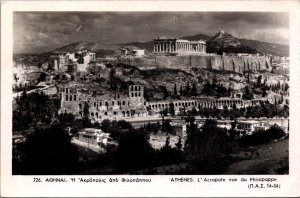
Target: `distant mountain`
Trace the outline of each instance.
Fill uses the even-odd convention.
[[[181,39],[184,39],[192,41],[203,40],[207,41],[208,40],[212,37],[209,36],[204,34],[196,34],[198,35],[189,36],[181,37]]]
[[[207,41],[207,46],[206,51],[209,53],[216,53],[220,55],[221,55],[225,52],[226,53],[239,53],[254,54],[259,53],[257,52],[259,51],[254,48],[250,48],[252,47],[242,45],[238,39],[232,36],[232,35],[221,30],[221,31],[217,33]]]
[[[241,49],[244,53],[249,51],[253,53],[260,52],[264,53],[268,53],[279,56],[289,56],[289,46],[285,45],[275,44],[254,40],[240,39],[236,38],[222,30],[213,36],[209,36],[204,34],[197,34],[197,35],[181,37],[181,39],[194,40],[203,40],[207,41],[207,47],[212,46],[217,49],[221,46],[226,48],[230,48],[230,51],[237,52]],[[96,53],[100,56],[116,54],[120,54],[120,49],[125,48],[137,48],[144,49],[149,52],[153,51],[153,41],[146,42],[134,42],[119,44],[107,44],[96,42],[78,42],[67,45],[52,51],[51,53],[60,52],[74,52],[80,50],[88,50]]]
[[[241,44],[238,39],[234,37],[230,34],[223,31],[221,31],[217,33],[216,32],[215,36],[211,37],[207,42],[207,46],[209,47],[220,48],[226,48],[231,46],[232,47],[237,47],[241,46]]]
[[[287,45],[276,44],[255,40],[239,39],[240,43],[245,46],[248,46],[257,50],[261,52],[270,54],[278,56],[289,56],[289,46]]]
[[[97,53],[98,54],[106,55],[111,54],[119,53],[120,46],[117,45],[107,44],[96,42],[91,42],[86,41],[82,42],[78,42],[69,44],[62,47],[54,50],[49,53],[51,53],[74,52],[82,50],[86,50]]]

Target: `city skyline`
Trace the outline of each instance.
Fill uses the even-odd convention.
[[[14,53],[40,53],[47,52],[71,43],[86,41],[114,44],[126,43],[138,41],[144,42],[149,41],[158,36],[178,37],[177,38],[199,34],[205,34],[212,37],[218,31],[223,30],[233,35],[234,37],[280,44],[288,44],[289,18],[287,13],[279,13],[263,12],[259,13],[237,12],[14,12],[13,35],[13,39]]]

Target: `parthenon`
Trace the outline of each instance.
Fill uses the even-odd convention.
[[[157,53],[206,53],[206,42],[201,40],[197,41],[188,41],[188,40],[172,38],[159,37],[155,39],[154,40],[154,52]]]

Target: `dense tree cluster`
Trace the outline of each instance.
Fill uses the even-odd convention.
[[[187,156],[187,161],[191,163],[192,165],[196,167],[196,171],[208,173],[216,173],[222,170],[223,166],[218,165],[219,160],[223,158],[223,156],[232,153],[235,149],[230,138],[227,134],[227,130],[222,128],[217,127],[217,121],[208,119],[201,128],[198,128],[196,123],[194,117],[188,117],[187,120],[188,124],[187,129],[187,138],[185,144],[185,152]]]
[[[228,89],[220,84],[216,84],[214,81],[213,83],[207,82],[208,83],[204,84],[203,89],[202,88],[201,94],[208,96],[223,97],[230,97],[232,91],[230,87]]]
[[[251,89],[247,86],[246,86],[243,93],[242,98],[242,99],[246,100],[250,100],[254,99],[254,95]]]
[[[270,129],[264,130],[260,130],[250,135],[244,136],[238,141],[244,146],[255,146],[261,144],[272,142],[273,140],[282,138],[282,137],[286,136],[285,132],[277,125],[274,125],[269,128]]]
[[[15,101],[15,106],[13,109],[13,131],[19,130],[23,130],[27,129],[31,126],[35,125],[38,123],[46,124],[50,124],[53,116],[56,115],[59,108],[59,101],[57,100],[53,100],[49,99],[49,97],[42,92],[38,92],[38,91],[31,93],[28,94],[24,91],[21,96],[16,98]]]
[[[33,133],[27,134],[25,143],[20,143],[18,146],[18,150],[20,158],[18,159],[13,158],[13,174],[28,174],[32,175],[41,174],[66,174],[71,173],[77,168],[78,158],[78,154],[76,149],[70,142],[70,138],[68,134],[61,125],[52,125],[51,127],[41,128],[36,128]]]
[[[107,119],[106,119],[104,120],[103,120],[100,127],[102,131],[106,133],[110,133],[111,137],[115,139],[119,139],[122,134],[127,131],[132,129],[132,125],[128,122],[123,120],[116,121],[116,120],[111,121]]]
[[[116,164],[119,170],[124,171],[136,170],[154,167],[183,162],[184,161],[183,152],[181,149],[182,146],[181,139],[177,142],[175,149],[170,146],[169,136],[166,139],[165,145],[160,149],[153,149],[149,142],[149,137],[146,132],[144,127],[140,129],[132,129],[127,132],[120,137],[118,149],[116,153]]]
[[[146,133],[144,133],[141,131],[133,129],[127,132],[127,133],[120,137],[118,149],[116,155],[116,164],[119,170],[133,170],[147,168],[153,166],[153,159],[155,154],[155,150],[153,149],[148,141],[148,137]]]

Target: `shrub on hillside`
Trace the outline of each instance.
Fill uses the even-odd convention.
[[[244,146],[254,146],[266,143],[268,143],[276,139],[278,139],[283,137],[286,135],[284,131],[278,125],[274,125],[269,128],[270,129],[264,130],[260,130],[250,135],[247,135],[241,138],[240,141],[241,145]]]

